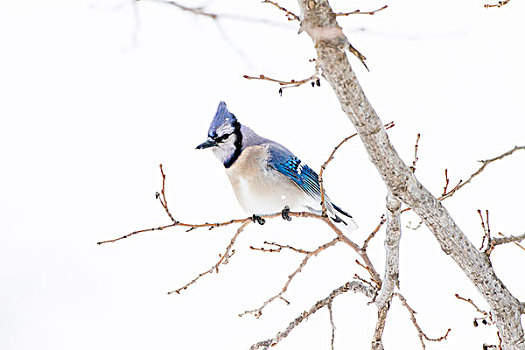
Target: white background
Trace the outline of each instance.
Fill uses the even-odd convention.
[[[138,229],[170,223],[154,195],[161,185],[159,162],[165,165],[168,201],[175,218],[185,222],[217,221],[246,216],[236,201],[221,164],[208,152],[193,149],[203,141],[219,100],[224,99],[242,123],[288,147],[317,171],[336,144],[354,130],[325,80],[320,88],[302,87],[286,90],[280,98],[275,84],[242,79],[243,74],[298,80],[313,74],[314,47],[306,34],[297,35],[297,25],[270,5],[254,1],[205,1],[208,11],[265,19],[272,23],[223,19],[217,22],[158,3],[119,0],[43,1],[0,1],[0,349],[247,349],[251,344],[274,336],[299,314],[357,273],[366,278],[366,273],[353,262],[358,257],[344,245],[337,246],[312,259],[284,296],[293,303],[288,306],[278,300],[266,308],[261,319],[236,316],[276,294],[303,257],[294,253],[267,254],[248,249],[267,240],[311,250],[333,238],[333,233],[319,223],[296,219],[290,224],[276,219],[262,227],[251,224],[239,238],[233,259],[216,274],[208,275],[180,295],[167,295],[216,263],[236,228],[184,232],[181,228],[145,234],[100,247],[95,243]],[[339,20],[351,42],[368,58],[369,74],[354,57],[350,58],[368,97],[384,122],[395,120],[396,126],[389,134],[402,158],[411,163],[416,135],[421,132],[417,177],[437,196],[443,191],[445,167],[453,185],[480,167],[477,160],[490,158],[525,142],[523,21],[524,3],[514,0],[501,9],[484,9],[482,1],[397,1],[375,16],[357,15]],[[425,228],[417,230],[404,229],[401,246],[401,290],[417,313],[419,323],[430,336],[440,336],[449,328],[453,329],[446,343],[428,343],[430,349],[480,349],[483,343],[497,343],[495,327],[472,327],[475,309],[454,297],[454,293],[473,298],[482,309],[487,307],[473,286]],[[511,235],[523,233],[525,151],[499,161],[444,204],[467,235],[479,247],[483,233],[476,209],[490,210],[491,231]],[[385,188],[357,138],[342,148],[326,172],[325,183],[332,200],[353,214],[361,228],[351,236],[361,243],[384,213]],[[336,348],[369,349],[377,312],[362,295],[346,294],[335,299]],[[492,257],[495,270],[515,296],[525,301],[525,252],[512,244],[497,248]],[[278,349],[330,349],[330,326],[325,308],[296,329]],[[384,340],[388,349],[420,349],[419,340],[406,311],[395,301],[388,317]],[[372,10],[386,4],[378,1],[333,1],[335,11]],[[371,244],[370,253],[377,269],[383,273],[383,230]],[[403,214],[403,224],[419,222],[413,214]],[[299,13],[295,1],[282,1],[283,6]]]

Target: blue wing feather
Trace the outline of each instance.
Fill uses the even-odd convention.
[[[268,158],[269,165],[292,180],[296,184],[305,192],[316,200],[320,201],[321,195],[318,174],[305,164],[288,150],[285,148],[279,145],[280,147],[272,145],[274,147],[269,147],[269,160]]]
[[[296,184],[307,194],[320,203],[321,199],[321,194],[318,174],[305,164],[282,145],[272,142],[268,148],[269,156],[268,163],[273,168],[286,176]],[[353,227],[358,227],[352,219],[352,216],[331,202],[329,198],[325,194],[327,209],[332,213],[334,222],[341,222],[348,225],[342,218],[338,216],[336,212],[348,217],[351,221]],[[309,210],[316,211],[313,208]]]

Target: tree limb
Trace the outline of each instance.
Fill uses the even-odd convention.
[[[487,301],[490,306],[501,337],[504,350],[525,348],[525,339],[521,322],[521,304],[497,277],[488,258],[476,249],[457,225],[438,199],[433,196],[415,177],[410,168],[402,161],[390,141],[378,116],[367,99],[350,65],[345,52],[347,40],[327,0],[298,0],[303,16],[301,26],[314,41],[317,54],[317,61],[321,68],[323,76],[333,88],[343,110],[355,126],[372,162],[375,166],[393,196],[414,210],[420,217],[439,242],[443,251],[453,259],[464,272]]]
[[[378,318],[372,342],[372,350],[383,350],[382,337],[386,321],[387,314],[389,310],[395,287],[399,285],[399,246],[401,235],[401,225],[400,221],[401,209],[401,203],[389,192],[387,196],[386,203],[387,212],[386,219],[387,224],[386,229],[386,234],[384,244],[386,253],[385,272],[380,292],[375,301],[378,311]]]
[[[410,317],[413,324],[418,332],[418,334],[423,350],[426,349],[425,340],[435,342],[439,342],[446,339],[449,334],[451,330],[450,327],[447,331],[443,336],[436,338],[432,338],[427,335],[421,328],[418,323],[415,316],[416,312],[410,307],[403,295],[399,293],[393,293],[400,300],[403,305],[408,311],[410,313]]]
[[[464,186],[469,183],[478,175],[485,170],[486,166],[495,161],[500,160],[512,154],[518,150],[525,150],[525,146],[516,146],[508,151],[500,155],[490,159],[485,160],[481,160],[482,166],[478,170],[471,174],[469,178],[464,182],[460,180],[458,184],[454,188],[447,192],[448,183],[449,183],[447,170],[445,170],[446,183],[443,194],[438,200],[443,200],[453,196],[456,191],[460,189]]]
[[[501,238],[492,238],[491,241],[491,245],[495,246],[497,245],[509,243],[514,242],[519,242],[523,240],[525,240],[525,234],[521,234],[523,235],[515,236],[508,236]]]
[[[348,282],[342,286],[332,291],[330,295],[314,304],[308,311],[304,311],[290,323],[284,331],[278,332],[275,337],[253,344],[250,348],[250,350],[256,350],[261,348],[264,350],[274,346],[289,335],[293,329],[312,315],[322,308],[331,304],[334,298],[341,294],[351,291],[355,293],[359,292],[370,298],[372,298],[375,294],[375,289],[367,285],[357,281],[351,281],[353,282]]]

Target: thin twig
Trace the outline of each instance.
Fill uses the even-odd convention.
[[[166,177],[163,171],[163,167],[162,164],[159,164],[160,169],[162,178],[162,188],[160,196],[158,192],[156,194],[156,198],[158,198],[161,204],[165,210],[167,214],[173,223],[176,223],[176,221],[169,210],[166,197],[165,194],[165,183]]]
[[[411,320],[413,324],[418,332],[418,335],[423,349],[426,348],[424,340],[435,342],[439,342],[446,339],[449,334],[451,330],[450,327],[447,331],[443,336],[436,338],[432,338],[428,337],[426,333],[422,330],[417,321],[415,317],[416,312],[410,307],[406,300],[401,294],[396,292],[394,295],[397,296],[405,308],[409,311]]]
[[[376,286],[373,285],[372,282],[368,281],[361,277],[356,273],[353,278],[367,284],[368,285],[373,288],[376,289]]]
[[[419,229],[422,226],[423,222],[421,219],[415,226],[412,226],[412,222],[410,220],[405,227],[409,229],[414,230],[414,231]]]
[[[514,148],[496,157],[486,160],[479,161],[482,163],[482,166],[476,171],[464,182],[460,181],[453,189],[439,197],[438,200],[442,201],[443,200],[451,197],[460,189],[470,182],[485,169],[487,165],[491,163],[509,156],[518,150],[525,150],[525,146],[515,146]]]
[[[462,300],[472,305],[476,310],[478,312],[484,315],[485,316],[490,316],[489,313],[479,308],[472,300],[473,299],[461,297],[460,295],[456,293],[455,296],[457,299]]]
[[[484,7],[486,8],[501,7],[509,3],[511,1],[509,0],[501,0],[500,2],[499,0],[497,4],[485,4]]]
[[[319,310],[331,303],[335,297],[349,291],[360,292],[371,299],[375,294],[375,290],[372,288],[357,281],[351,281],[353,282],[348,282],[342,286],[332,291],[330,295],[314,304],[308,311],[304,311],[290,323],[285,330],[277,333],[275,337],[253,344],[250,348],[250,350],[254,350],[261,349],[266,350],[278,344],[282,340],[288,336],[292,330]]]
[[[514,148],[496,157],[486,160],[479,161],[483,164],[478,170],[471,174],[469,178],[464,183],[461,179],[455,187],[448,191],[449,180],[448,175],[448,171],[449,170],[445,169],[445,182],[444,191],[442,195],[437,200],[442,201],[453,196],[456,192],[470,182],[485,169],[487,165],[493,162],[504,158],[512,154],[518,150],[524,150],[525,146],[515,146]],[[410,208],[406,208],[401,211],[403,213],[412,209]]]
[[[481,246],[478,250],[482,250],[484,246],[485,240],[487,240],[487,244],[488,246],[486,251],[487,255],[491,255],[489,250],[491,238],[490,234],[489,217],[489,212],[490,211],[486,210],[486,225],[484,218],[483,218],[481,210],[478,209],[477,211],[480,217],[481,221],[481,225],[483,229],[484,233]]]
[[[316,63],[315,70],[314,74],[307,78],[299,80],[293,79],[287,81],[268,77],[262,74],[257,77],[255,76],[243,75],[244,78],[250,80],[264,80],[272,82],[277,83],[281,86],[278,93],[282,96],[283,89],[297,87],[307,83],[311,81],[312,87],[320,86],[319,71],[319,67],[315,59],[311,59],[308,61]]]
[[[271,78],[261,74],[258,77],[246,75],[243,75],[244,78],[250,80],[264,80],[277,83],[285,88],[294,87],[296,87],[316,79],[317,77],[317,73],[316,73],[309,77],[304,79],[298,80],[293,79],[289,81],[287,81]]]
[[[418,133],[417,136],[415,145],[414,149],[414,159],[410,168],[413,171],[411,172],[415,172],[416,168],[416,166],[418,159],[418,146],[420,138],[420,133]]]
[[[319,173],[319,180],[321,196],[322,215],[326,217],[326,212],[325,197],[323,185],[323,178],[322,178],[324,171],[329,163],[332,161],[337,150],[346,142],[359,134],[355,133],[343,139],[337,146],[336,145],[327,160],[323,164]],[[396,125],[393,121],[388,123],[384,126],[385,130],[391,129]]]
[[[343,13],[335,13],[336,16],[347,16],[357,14],[369,15],[373,15],[377,12],[384,10],[389,7],[387,6],[389,5],[384,5],[384,6],[376,10],[370,11],[364,11],[358,10],[360,9],[351,12]]]
[[[168,228],[180,226],[188,228],[187,232],[200,228],[207,228],[211,229],[226,226],[237,223],[252,223],[252,216],[240,219],[233,219],[228,221],[216,223],[209,223],[197,224],[185,223],[177,221],[171,224],[134,231],[117,238],[96,242],[99,245],[116,242],[141,233],[156,231],[161,231]],[[341,231],[327,218],[315,213],[307,212],[289,212],[290,217],[313,218],[326,222],[338,235],[343,235]],[[346,237],[341,240],[357,252],[359,253],[360,247]],[[261,216],[261,218],[267,219],[280,218],[282,217],[282,213],[278,213]]]
[[[355,261],[356,264],[364,269],[371,275],[372,281],[376,284],[376,288],[379,289],[381,288],[382,281],[379,276],[378,274],[377,277],[375,277],[373,276],[377,273],[372,271],[369,265],[361,263],[357,258]]]
[[[103,241],[97,242],[98,245],[109,243],[113,243],[130,237],[138,234],[147,232],[156,231],[161,231],[168,228],[179,226],[188,228],[188,232],[195,229],[207,227],[208,228],[213,228],[225,226],[237,223],[251,222],[253,218],[250,217],[242,219],[236,219],[224,222],[218,223],[191,224],[176,221],[172,224],[156,227],[138,230],[116,238]],[[271,218],[280,216],[280,213],[269,216],[265,216],[265,218]],[[300,213],[290,213],[291,216],[295,216]]]
[[[450,181],[448,177],[448,169],[445,169],[444,174],[445,172],[445,184],[442,196],[445,196],[447,193],[448,186]]]
[[[250,245],[250,249],[259,251],[268,252],[279,252],[283,249],[288,249],[294,251],[298,253],[306,254],[313,253],[309,251],[308,251],[288,245],[282,245],[275,242],[270,242],[264,241],[264,244],[275,246],[277,247],[276,249],[270,248],[270,249],[262,247],[261,248],[257,248]]]
[[[380,221],[378,225],[376,227],[369,235],[365,240],[363,244],[361,249],[366,251],[368,245],[372,238],[374,238],[377,233],[385,222],[386,222],[386,218],[384,214],[383,214],[380,219]]]
[[[220,257],[216,264],[206,271],[200,274],[195,278],[183,286],[175,290],[169,291],[168,294],[177,293],[175,294],[180,294],[180,292],[187,289],[191,285],[195,283],[202,277],[207,274],[215,272],[218,273],[219,271],[219,266],[222,264],[227,264],[230,257],[234,254],[234,250],[232,248],[237,239],[240,234],[249,223],[250,222],[244,222],[237,230],[235,234],[226,248],[224,253]]]
[[[167,0],[148,0],[167,4],[178,8],[181,10],[189,12],[198,15],[210,18],[214,20],[215,20],[220,16],[217,14],[205,11],[203,7],[189,7],[182,5],[175,1]],[[138,1],[140,0],[135,0]]]
[[[291,21],[295,20],[300,21],[300,18],[296,15],[290,11],[285,8],[281,6],[277,3],[273,1],[267,0],[263,0],[262,3],[267,3],[272,5],[276,7],[280,10],[284,12],[285,12],[286,16],[289,21]]]
[[[253,17],[242,15],[235,14],[231,13],[215,13],[208,11],[203,7],[191,7],[185,6],[181,4],[177,1],[171,0],[133,0],[137,2],[142,1],[146,1],[155,2],[171,6],[183,11],[191,13],[197,16],[201,16],[208,19],[213,20],[216,24],[221,20],[230,20],[246,22],[253,23],[257,23],[269,25],[274,26],[285,27],[282,22],[280,22],[259,17]]]
[[[251,310],[247,310],[241,314],[238,315],[242,317],[247,314],[251,314],[258,319],[262,314],[263,309],[269,304],[278,298],[282,298],[282,295],[287,291],[290,284],[296,275],[300,273],[310,258],[316,256],[321,252],[341,241],[341,239],[339,236],[327,243],[320,246],[315,250],[310,252],[304,251],[306,255],[300,264],[293,273],[289,275],[287,280],[284,286],[280,292],[266,300],[260,307]]]

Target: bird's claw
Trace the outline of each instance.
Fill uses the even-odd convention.
[[[256,222],[261,225],[264,225],[265,223],[265,219],[255,214],[252,215],[252,221],[255,223]]]
[[[283,219],[287,221],[291,221],[292,219],[289,214],[290,213],[290,209],[288,205],[286,205],[283,209],[281,213]]]

